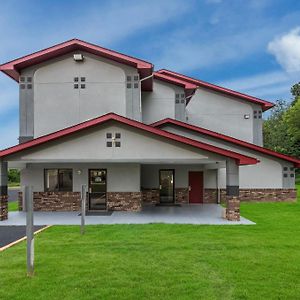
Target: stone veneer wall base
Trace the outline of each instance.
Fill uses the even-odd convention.
[[[8,219],[8,196],[6,195],[0,195],[0,221],[3,221]]]
[[[107,192],[107,208],[108,210],[119,211],[140,211],[142,206],[142,193],[140,192]]]
[[[296,201],[297,199],[297,190],[295,189],[240,189],[239,192],[239,198],[241,202],[248,202],[246,201],[253,202],[287,202]],[[222,203],[226,202],[226,189],[221,189],[221,201]]]

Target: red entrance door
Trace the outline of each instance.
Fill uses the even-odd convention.
[[[192,203],[203,203],[203,172],[197,172],[199,171],[195,172],[189,172],[189,202]]]

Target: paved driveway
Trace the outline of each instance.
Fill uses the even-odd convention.
[[[17,240],[18,240],[26,235],[26,226],[0,226],[0,248],[1,248]],[[35,226],[34,229],[34,231],[36,231],[46,226]]]

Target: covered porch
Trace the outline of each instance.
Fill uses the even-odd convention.
[[[2,180],[4,188],[5,173],[9,166],[21,168],[21,186],[33,186],[34,209],[37,217],[45,218],[58,217],[64,212],[68,216],[76,217],[81,209],[81,188],[83,184],[88,187],[87,204],[86,211],[93,212],[114,211],[111,219],[103,218],[113,224],[118,217],[126,223],[131,222],[131,216],[134,216],[134,222],[142,222],[144,217],[146,223],[170,221],[175,215],[176,222],[190,222],[193,218],[196,224],[224,223],[224,216],[230,221],[240,221],[238,193],[238,173],[239,167],[235,161],[228,159],[224,161],[197,161],[193,162],[187,161],[179,161],[173,164],[169,161],[162,162],[132,163],[115,163],[93,162],[81,163],[77,162],[61,163],[50,163],[45,161],[20,163],[16,162],[2,163]],[[26,205],[21,193],[19,197],[19,206],[20,214],[15,213],[7,214],[7,203],[5,194],[8,189],[2,188],[3,193],[1,205],[3,210],[2,219],[11,218],[22,218],[22,212],[26,212]],[[226,211],[219,205],[221,201],[219,175],[219,171],[227,169],[227,182]],[[70,176],[63,184],[65,190],[59,191],[48,190],[53,184],[52,174],[60,176],[59,170],[63,170],[62,178]],[[98,182],[103,190],[94,190],[93,184],[99,187]],[[100,182],[92,176],[94,171],[99,178]],[[208,218],[211,213],[214,221]],[[101,219],[94,219],[101,224]],[[67,214],[73,210],[74,214]],[[121,212],[127,212],[124,216]],[[76,222],[77,218],[70,222]]]
[[[139,212],[134,212],[114,211],[108,215],[86,216],[85,221],[87,225],[106,224],[150,224],[154,223],[177,224],[212,225],[233,225],[237,224],[248,225],[256,224],[242,217],[241,217],[239,221],[231,221],[222,217],[222,213],[224,209],[221,205],[215,204],[192,205],[184,204],[179,207],[166,207],[150,205],[143,206],[142,210]],[[35,225],[80,225],[80,217],[78,212],[34,212],[34,221]],[[10,212],[8,219],[0,223],[0,225],[26,225],[26,212]]]
[[[97,210],[139,212],[143,213],[142,206],[145,201],[153,205],[162,204],[203,205],[203,203],[219,203],[220,197],[217,174],[219,169],[226,169],[226,218],[230,221],[240,221],[239,200],[239,166],[258,163],[256,159],[244,155],[180,136],[113,114],[109,114],[48,135],[40,137],[22,144],[0,151],[0,220],[6,220],[8,216],[7,207],[7,169],[15,167],[21,169],[21,185],[33,187],[33,206],[35,211],[79,211],[81,207],[81,194],[82,186],[86,185],[88,189],[88,205],[87,210],[93,211]],[[20,196],[20,208],[26,211],[26,204]],[[209,189],[213,190],[211,194],[206,193]],[[180,210],[184,215],[183,205]],[[152,214],[159,213],[155,209]]]

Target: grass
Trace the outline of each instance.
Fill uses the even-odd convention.
[[[26,261],[25,242],[0,253],[0,299],[167,299],[299,299],[300,291],[300,221],[300,201],[296,203],[244,203],[241,207],[242,215],[256,222],[255,226],[206,226],[154,224],[146,225],[121,225],[87,226],[85,236],[79,235],[79,226],[53,226],[36,237],[35,246],[36,259],[35,268],[35,277],[26,278]]]
[[[9,182],[8,185],[8,187],[20,188],[20,182]]]
[[[8,202],[8,211],[10,212],[14,211],[18,211],[18,202],[16,201],[11,201],[13,202]]]

